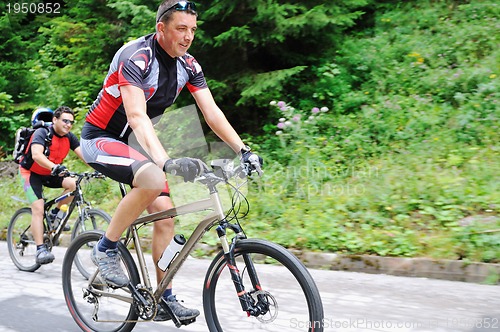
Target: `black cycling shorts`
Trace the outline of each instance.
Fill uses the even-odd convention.
[[[40,175],[24,168],[20,166],[19,168],[19,172],[23,189],[30,204],[38,200],[43,198],[43,186],[51,188],[62,188],[63,177],[47,175]]]
[[[140,169],[145,163],[153,163],[152,159],[138,146],[135,148],[107,132],[88,123],[85,123],[82,129],[80,145],[84,159],[89,165],[106,176],[116,181],[133,186],[133,182],[136,171]],[[165,181],[165,187],[160,196],[169,195],[168,183]]]

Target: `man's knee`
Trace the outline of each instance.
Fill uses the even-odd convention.
[[[68,177],[64,179],[62,184],[64,189],[71,191],[74,191],[76,188],[76,181],[74,178],[70,178]]]
[[[32,214],[36,215],[41,213],[42,214],[43,214],[44,208],[44,201],[43,199],[39,199],[35,201],[31,204],[31,206]]]
[[[166,177],[164,172],[156,165],[152,163],[149,163],[142,166],[135,174],[134,179],[133,185],[138,188],[145,189],[153,189],[161,191],[165,186]]]

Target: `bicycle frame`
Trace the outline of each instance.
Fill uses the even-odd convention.
[[[138,227],[163,219],[209,210],[214,210],[202,219],[198,224],[190,236],[178,255],[171,263],[162,279],[160,281],[153,295],[156,303],[162,303],[161,299],[163,294],[184,262],[193,250],[195,246],[205,234],[209,230],[218,223],[217,231],[228,265],[235,267],[233,252],[235,240],[246,238],[241,228],[237,225],[229,223],[224,212],[218,191],[215,184],[207,184],[210,193],[210,197],[199,201],[186,204],[166,210],[146,215],[137,219],[129,226],[123,241],[126,247],[133,241],[139,265],[139,270],[144,286],[148,289],[153,289],[150,280],[138,231]],[[242,288],[241,278],[237,269],[230,269],[238,298],[239,296],[243,311],[254,312],[252,305],[250,304],[251,300],[247,298],[248,294]],[[92,292],[101,296],[113,297],[127,302],[131,302],[131,298],[127,298],[116,294],[108,293],[95,289]],[[237,234],[230,246],[226,236],[226,228],[233,230]],[[139,294],[133,286],[129,285],[130,292],[136,296],[138,300],[147,304],[143,297]],[[182,325],[180,321],[171,313],[174,323],[178,328]],[[89,280],[89,285],[96,277],[98,272],[97,270]],[[125,194],[124,184],[120,184],[121,194]],[[255,275],[251,282],[258,285],[258,280]],[[247,262],[250,266],[250,270],[254,270],[252,262]],[[164,305],[165,310],[170,311],[169,307]]]
[[[62,230],[66,224],[76,206],[78,206],[79,216],[82,212],[82,206],[86,205],[91,209],[90,203],[86,202],[83,198],[83,193],[80,185],[81,181],[86,177],[80,175],[76,182],[76,190],[69,192],[47,201],[45,201],[44,206],[45,215],[47,214],[52,206],[64,200],[69,197],[73,196],[74,197],[68,207],[68,210],[66,214],[63,219],[55,230],[51,230],[51,228],[48,224],[45,217],[44,221],[49,234],[54,234],[51,239],[52,243],[57,243],[59,238],[62,233]]]
[[[215,211],[206,216],[196,227],[182,249],[179,254],[172,262],[167,270],[165,275],[160,282],[154,294],[155,299],[158,301],[177,272],[185,260],[193,250],[195,245],[199,242],[206,232],[218,222],[222,221],[226,218],[221,208],[219,194],[216,192],[211,194],[209,199],[205,199],[197,202],[190,203],[174,208],[145,216],[138,219],[131,225],[130,229],[133,235],[132,236],[138,257],[144,257],[140,244],[140,239],[138,235],[136,226],[153,222],[159,220],[176,216],[198,212],[213,208]],[[148,275],[145,262],[139,258],[140,268],[146,287],[151,287],[150,280],[146,276]],[[229,248],[228,244],[226,247]]]

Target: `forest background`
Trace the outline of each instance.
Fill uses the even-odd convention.
[[[251,184],[249,192],[250,210],[246,230],[253,236],[268,238],[294,249],[389,256],[448,258],[495,263],[500,263],[500,233],[499,82],[500,66],[499,27],[500,7],[496,1],[420,1],[344,0],[340,1],[248,0],[205,0],[196,2],[199,12],[199,29],[190,51],[199,61],[218,104],[247,143],[265,159],[265,174]],[[86,112],[99,91],[114,52],[126,42],[153,31],[157,2],[142,0],[69,0],[50,2],[61,4],[59,13],[16,12],[11,3],[1,2],[0,35],[0,156],[4,162],[9,162],[16,128],[27,125],[35,107],[67,105],[75,109],[77,122],[73,130],[78,136]],[[17,177],[3,177],[0,186],[0,229],[5,229],[12,214],[20,205],[9,196],[23,196]],[[111,213],[118,200],[115,186],[107,181],[89,187],[87,197]],[[174,106],[178,108],[194,103],[188,93],[183,92]],[[87,170],[80,162],[71,157],[67,164],[74,170]],[[184,143],[189,133],[179,132],[172,140]],[[204,127],[209,142],[217,140]],[[173,199],[183,200],[183,190]]]

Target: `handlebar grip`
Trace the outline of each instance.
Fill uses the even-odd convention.
[[[95,171],[90,175],[95,178],[100,178],[104,179],[106,176],[100,172],[99,171]]]
[[[60,177],[69,177],[73,176],[72,172],[71,172],[67,169],[65,170],[60,173],[59,174]]]

